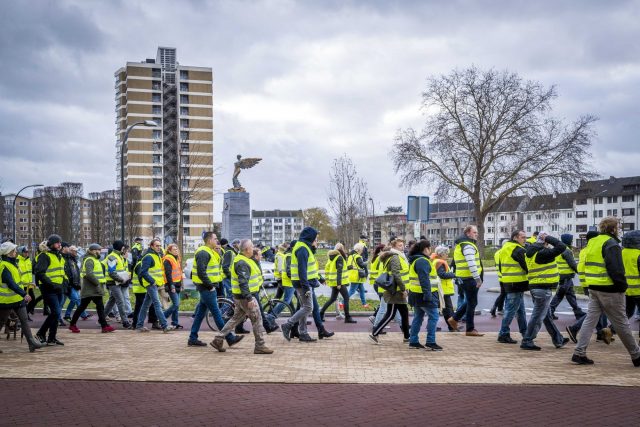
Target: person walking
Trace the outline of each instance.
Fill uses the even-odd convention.
[[[431,247],[429,240],[419,240],[411,249],[408,255],[410,264],[408,289],[409,293],[408,298],[409,304],[414,308],[414,315],[410,330],[409,347],[415,349],[425,349],[433,351],[440,351],[444,349],[436,343],[436,334],[439,315],[439,300],[438,277],[435,265],[430,261]],[[419,343],[419,334],[425,316],[429,317],[426,328],[427,333],[425,346]]]
[[[49,314],[35,336],[42,342],[46,342],[49,345],[64,345],[63,342],[57,339],[57,332],[61,310],[61,304],[63,297],[63,289],[64,285],[67,280],[65,276],[64,267],[65,262],[60,252],[61,248],[62,240],[60,236],[56,234],[51,234],[47,240],[47,251],[40,254],[37,260],[35,268],[36,279],[40,284],[40,288],[45,305],[50,309]]]
[[[504,312],[497,340],[499,343],[512,344],[517,344],[517,341],[512,338],[510,334],[510,326],[514,317],[517,317],[518,328],[522,337],[526,336],[527,325],[524,294],[528,289],[529,284],[528,279],[528,269],[526,259],[526,254],[524,245],[526,241],[526,233],[522,230],[516,230],[511,235],[511,239],[503,244],[501,251],[499,260],[497,267],[501,273],[502,281],[506,295],[505,299]]]
[[[189,337],[187,342],[188,346],[206,346],[206,344],[198,339],[198,335],[202,322],[205,318],[209,310],[212,314],[216,325],[219,331],[223,329],[225,324],[218,303],[218,291],[223,291],[220,287],[222,281],[221,258],[218,252],[219,244],[216,233],[206,231],[203,235],[203,244],[196,250],[193,268],[192,278],[200,297],[200,300],[195,309],[195,315]],[[239,341],[240,337],[236,337],[233,333],[229,332],[225,337],[230,346]],[[231,278],[233,276],[230,270]]]
[[[122,283],[120,285],[125,307],[126,314],[120,314],[122,318],[132,319],[133,315],[133,309],[131,303],[130,296],[129,292],[131,283],[131,278],[133,274],[133,265],[129,265],[130,250],[129,246],[125,244],[122,249],[121,254],[125,264],[126,269],[129,273],[129,280]]]
[[[552,289],[559,283],[559,274],[556,257],[564,252],[567,248],[565,244],[543,231],[540,231],[537,242],[526,247],[527,278],[533,305],[533,309],[520,349],[538,351],[542,348],[535,345],[534,341],[540,328],[543,323],[556,348],[562,348],[570,340],[563,337],[553,321],[549,307]]]
[[[577,272],[577,264],[574,258],[571,246],[574,237],[570,234],[561,234],[561,240],[568,248],[560,255],[556,259],[558,266],[560,276],[560,280],[558,288],[550,304],[551,313],[554,320],[559,320],[555,313],[556,309],[565,297],[572,308],[576,321],[585,315],[585,314],[578,304],[574,288],[573,278]]]
[[[498,267],[502,246],[494,253],[494,262],[496,266],[498,278],[500,289],[500,293],[494,302],[493,306],[490,312],[492,318],[496,318],[496,311],[498,312],[497,314],[503,314],[504,307],[504,303],[506,296],[505,288],[502,279],[501,273]]]
[[[635,230],[624,234],[622,241],[623,248],[622,255],[628,287],[625,293],[626,307],[626,315],[630,320],[637,308],[640,309],[640,230]]]
[[[378,344],[379,340],[378,337],[384,329],[399,311],[401,318],[401,327],[404,337],[404,342],[408,342],[409,338],[409,330],[407,300],[407,287],[409,283],[409,264],[404,255],[404,241],[399,238],[395,238],[390,244],[391,248],[387,251],[380,253],[380,262],[382,266],[382,271],[391,274],[393,282],[393,289],[385,290],[383,294],[383,300],[386,304],[386,310],[380,322],[375,324],[369,338],[373,343]]]
[[[17,252],[17,245],[10,241],[6,241],[0,245],[0,255],[1,259],[0,264],[0,327],[4,326],[12,311],[17,314],[22,332],[26,338],[28,345],[29,351],[33,352],[43,346],[33,336],[29,323],[26,305],[31,299],[28,293],[24,290],[21,279],[22,275],[18,267]]]
[[[130,279],[127,262],[121,253],[125,245],[122,240],[117,240],[112,243],[113,250],[103,261],[104,266],[107,274],[106,281],[106,285],[109,292],[109,297],[105,307],[105,312],[108,314],[117,305],[118,312],[124,329],[131,329],[132,325],[127,316],[127,312],[121,285],[129,281]]]
[[[302,230],[296,243],[292,250],[290,268],[290,276],[301,306],[281,327],[282,332],[284,337],[287,341],[291,341],[291,332],[296,322],[299,336],[299,341],[304,342],[313,342],[317,341],[308,334],[307,327],[307,317],[312,313],[313,307],[313,299],[312,282],[317,281],[319,277],[316,259],[311,247],[315,247],[317,244],[318,231],[311,227],[307,226]]]
[[[324,321],[325,312],[337,299],[338,295],[341,295],[343,299],[345,318],[344,323],[358,323],[351,316],[349,310],[349,294],[347,290],[349,283],[349,272],[346,267],[346,255],[344,247],[341,243],[336,243],[334,250],[328,252],[328,259],[325,268],[325,275],[326,283],[331,289],[331,293],[330,297],[320,310],[320,316]]]
[[[21,276],[21,285],[25,291],[29,296],[29,302],[35,301],[36,297],[34,292],[35,286],[33,278],[33,266],[28,246],[19,246],[17,250],[18,254],[17,258],[18,266]],[[29,304],[27,304],[27,315],[29,315]],[[27,320],[32,320],[29,316]]]
[[[142,257],[139,276],[140,276],[141,285],[145,287],[146,293],[137,320],[135,328],[138,332],[149,332],[148,328],[144,327],[144,321],[150,306],[153,306],[157,318],[164,333],[170,332],[173,328],[168,323],[165,317],[159,297],[158,290],[159,286],[164,286],[164,272],[161,259],[162,251],[162,245],[160,239],[153,239],[150,243],[148,252]]]
[[[447,261],[449,254],[449,248],[445,246],[437,246],[435,251],[431,256],[433,265],[439,278],[443,296],[444,307],[442,307],[442,314],[446,322],[454,313],[452,297],[455,293],[454,281],[456,278],[455,274],[451,271]],[[447,322],[448,328],[450,332],[458,332],[451,327]]]
[[[454,330],[458,330],[458,322],[464,316],[466,320],[466,336],[472,336],[477,337],[485,335],[476,331],[474,322],[475,310],[477,304],[478,292],[483,283],[483,268],[477,243],[478,231],[476,225],[467,225],[464,230],[464,235],[456,240],[456,245],[454,251],[454,264],[456,277],[461,279],[459,286],[463,289],[465,302],[462,305],[447,322]]]
[[[353,296],[358,291],[363,308],[370,308],[366,301],[364,283],[366,282],[368,274],[366,264],[362,256],[362,253],[365,247],[361,242],[355,244],[347,260],[347,267],[350,286],[349,293],[349,297]]]
[[[251,323],[255,341],[254,354],[272,354],[273,350],[267,347],[263,338],[262,325],[262,317],[259,305],[259,290],[261,273],[259,267],[252,259],[254,252],[253,242],[247,239],[240,242],[240,252],[235,257],[231,268],[232,280],[232,290],[235,307],[234,315],[220,331],[210,345],[220,352],[225,352],[224,341],[238,323],[243,322],[248,317]],[[230,348],[244,337],[239,335],[234,341],[226,340]]]
[[[183,274],[179,249],[177,244],[171,243],[166,248],[164,257],[162,257],[165,281],[165,290],[171,301],[171,306],[163,313],[167,319],[171,318],[171,324],[176,329],[183,329],[183,326],[179,324],[180,295],[183,283]]]
[[[277,289],[276,292],[275,299],[281,299],[284,294],[284,290],[282,284],[282,273],[285,268],[285,264],[284,261],[286,252],[288,248],[288,243],[283,243],[278,246],[278,249],[275,255],[274,264],[274,277],[276,281],[276,285]]]
[[[142,244],[143,243],[143,239],[139,237],[135,237],[134,242],[131,247],[132,265],[132,267],[136,267],[134,266],[141,260],[144,254],[143,252],[144,252]]]
[[[583,365],[593,365],[594,361],[588,358],[586,353],[593,329],[598,321],[602,312],[606,314],[621,341],[630,355],[634,366],[640,368],[640,348],[634,340],[626,313],[625,298],[625,293],[628,288],[623,259],[618,237],[619,227],[618,219],[614,217],[606,217],[599,224],[600,235],[591,239],[592,243],[585,252],[584,257],[584,272],[585,282],[589,289],[589,301],[586,317],[577,337],[578,341],[571,359],[573,363]]]
[[[361,255],[363,260],[365,264],[367,263],[369,259],[368,244],[368,238],[366,234],[361,234],[360,236],[359,243],[362,244],[363,248]]]
[[[146,289],[143,285],[140,277],[141,261],[140,259],[132,271],[132,291],[134,295],[135,301],[132,318],[132,325],[137,325],[137,321],[140,315],[140,311],[146,295]],[[154,307],[150,307],[147,313],[142,316],[145,317],[148,315],[148,322],[153,325],[157,325],[157,320]],[[146,252],[141,255],[144,256]]]
[[[69,330],[73,333],[80,333],[80,329],[77,326],[77,322],[90,303],[94,303],[97,313],[100,326],[103,333],[109,333],[114,331],[115,329],[107,323],[103,301],[107,279],[106,276],[106,267],[100,261],[100,254],[102,249],[99,244],[91,244],[88,248],[82,263],[82,267],[80,275],[82,280],[80,294],[80,303],[74,312],[70,321]]]
[[[79,306],[81,302],[80,296],[81,284],[81,272],[78,266],[77,247],[72,245],[68,248],[68,252],[63,255],[65,259],[65,272],[69,280],[69,302],[66,309],[64,318],[67,322],[71,322],[71,317],[75,308]],[[85,310],[81,313],[81,317],[84,321],[91,316]]]
[[[282,295],[280,296],[286,304],[291,304],[295,291],[292,284],[292,281],[289,275],[290,269],[291,252],[297,240],[293,240],[287,247],[282,257],[281,279]],[[284,307],[283,305],[278,305],[273,309],[273,313],[277,316],[280,314]],[[276,294],[276,299],[280,299],[279,298]]]

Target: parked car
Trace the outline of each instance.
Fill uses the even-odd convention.
[[[274,263],[265,261],[261,261],[261,266],[263,274],[264,284],[265,287],[271,287],[276,286],[276,282],[274,274]],[[193,267],[194,258],[189,258],[183,270],[186,277],[184,283],[185,289],[196,289],[191,279],[191,274]]]

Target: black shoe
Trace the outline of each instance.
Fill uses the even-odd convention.
[[[640,357],[637,358],[632,360],[634,367],[640,367]]]
[[[542,350],[540,349],[542,348],[534,344],[530,344],[526,345],[521,344],[520,347],[520,348],[524,350],[538,351]]]
[[[134,315],[135,314],[131,313],[127,315],[128,320],[129,319],[133,319]]]
[[[72,320],[70,316],[64,316],[64,318],[63,319],[68,322],[72,322],[70,321]]]
[[[310,335],[306,334],[307,335],[302,335],[299,337],[299,341],[302,342],[315,342],[318,340],[313,338]]]
[[[39,334],[36,334],[35,337],[41,344],[45,344],[47,341],[45,337]]]
[[[574,363],[580,365],[593,365],[594,361],[585,356],[581,356],[574,354],[573,353],[571,360]],[[635,366],[635,361],[634,364]]]
[[[36,349],[39,349],[43,347],[43,344],[39,342],[35,339],[31,340],[28,340],[29,351],[31,352],[35,352]]]
[[[160,324],[159,321],[157,321],[152,324],[152,328],[151,329],[157,330],[161,330],[163,329]]]
[[[379,342],[377,336],[372,335],[374,334],[369,334],[368,337],[374,344],[378,344]]]
[[[60,341],[56,338],[52,338],[54,339],[50,339],[47,341],[47,345],[55,345],[64,346],[64,343]]]
[[[235,330],[235,334],[248,334],[251,332],[245,329],[244,329],[243,325],[238,325],[240,326],[236,326]]]
[[[279,325],[275,325],[267,328],[266,326],[265,329],[266,333],[269,334],[280,329]]]
[[[244,337],[244,335],[237,335],[232,338],[230,338],[226,339],[228,345],[231,347],[236,344],[240,342]]]
[[[331,331],[328,331],[324,328],[322,328],[322,329],[318,331],[318,335],[319,339],[328,338],[329,338],[335,335],[335,332]]]
[[[58,321],[58,325],[62,327],[64,327],[68,325],[62,320],[64,319],[59,319]]]
[[[552,314],[552,318],[553,320],[557,320],[559,319],[558,316],[556,316],[553,312]]]
[[[555,347],[558,349],[562,348],[571,340],[568,338],[563,338],[563,342],[559,344],[555,344]]]
[[[497,340],[497,342],[501,343],[510,344],[517,344],[518,342],[518,341],[511,338],[510,335],[505,335],[503,336],[499,336]]]
[[[184,327],[182,325],[178,324],[177,325],[173,325],[174,327],[174,329],[184,329]]]
[[[570,339],[573,343],[577,343],[577,338],[576,336],[578,331],[575,331],[573,327],[571,326],[567,326],[566,329],[567,334],[568,334]]]
[[[425,344],[425,348],[426,350],[435,351],[442,351],[443,349],[442,347],[435,343],[427,343]]]
[[[189,340],[188,342],[188,346],[190,347],[194,346],[201,347],[206,347],[207,345],[207,344],[201,341],[196,339],[197,340]]]
[[[442,331],[442,328],[440,327],[436,327],[436,332],[438,332]]]
[[[496,309],[495,307],[491,309],[490,312],[492,318],[496,318]]]
[[[346,317],[344,321],[344,323],[347,323],[354,324],[358,322],[351,317]]]
[[[281,327],[281,331],[284,337],[287,341],[290,341],[291,339],[292,326],[287,323],[284,323]]]
[[[409,348],[412,349],[425,349],[425,346],[419,343],[409,343]]]

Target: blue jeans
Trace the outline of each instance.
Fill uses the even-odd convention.
[[[71,317],[74,308],[80,305],[80,296],[77,290],[73,288],[70,289],[69,303],[66,309],[65,313],[65,317]],[[88,314],[85,310],[80,316],[84,319],[88,318]]]
[[[140,312],[137,322],[136,329],[141,329],[144,325],[146,314],[152,304],[158,320],[162,329],[167,328],[168,323],[165,317],[159,297],[158,291],[158,287],[155,285],[150,285],[146,287],[146,293]]]
[[[539,289],[530,289],[531,296],[533,301],[533,309],[521,346],[532,345],[543,323],[551,337],[554,345],[559,345],[563,343],[564,338],[555,325],[553,321],[549,306],[552,297],[550,288]]]
[[[358,291],[362,305],[365,305],[366,303],[364,284],[362,283],[354,283],[350,285],[349,296],[350,297],[354,295],[356,291]]]
[[[180,292],[176,291],[177,292],[169,292],[168,294],[172,304],[164,313],[164,315],[167,319],[171,315],[171,324],[176,327],[179,323],[179,317],[180,296]]]
[[[47,317],[37,333],[39,336],[46,337],[47,331],[49,332],[48,341],[52,341],[56,338],[58,323],[61,313],[61,303],[64,295],[53,293],[42,294],[44,304],[49,307],[50,313]]]
[[[222,330],[225,324],[217,301],[217,292],[215,288],[209,291],[203,290],[199,292],[200,300],[195,310],[195,314],[189,338],[190,341],[196,341],[198,338],[198,332],[203,321],[208,311],[211,311],[218,330]],[[227,340],[234,335],[231,333],[226,336]]]
[[[291,303],[295,290],[293,287],[283,287],[284,292],[283,297],[283,301],[289,304]],[[285,306],[278,304],[273,310],[273,314],[277,316],[277,314],[278,316],[284,307]]]
[[[477,298],[479,289],[474,278],[466,278],[462,280],[462,285],[460,285],[464,291],[465,301],[452,317],[457,321],[460,320],[464,317],[466,318],[466,331],[471,331],[475,329],[474,320],[475,309],[477,305]]]
[[[506,296],[504,304],[504,312],[500,330],[499,333],[499,337],[508,336],[510,335],[510,328],[513,318],[517,316],[517,320],[520,333],[524,337],[526,332],[527,326],[526,313],[524,299],[524,292],[508,292]]]
[[[427,315],[428,319],[426,330],[427,332],[426,343],[431,344],[436,343],[436,332],[439,315],[437,307],[414,306],[414,316],[411,325],[409,342],[415,344],[419,343],[419,334],[425,315]]]
[[[222,291],[224,296],[229,299],[233,300],[233,298],[231,280],[226,278],[222,280],[222,287],[223,287]]]

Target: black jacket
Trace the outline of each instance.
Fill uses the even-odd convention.
[[[65,259],[65,272],[69,280],[69,287],[79,291],[81,289],[80,270],[78,266],[77,258],[76,258],[69,254],[62,254]]]
[[[46,253],[43,253],[37,257],[37,261],[34,270],[37,281],[38,280],[42,294],[56,294],[61,295],[63,291],[63,286],[56,285],[46,276],[46,272],[50,264],[50,260]],[[60,259],[62,256],[59,251],[48,250],[50,253],[56,256]]]
[[[308,251],[305,248],[301,247],[294,252],[298,262],[298,274],[299,280],[293,280],[292,283],[293,287],[297,288],[301,288],[306,292],[316,285],[309,283],[307,276]],[[312,243],[316,240],[318,233],[313,227],[305,227],[302,231],[298,240],[299,241],[305,243],[312,251],[313,249]]]
[[[237,253],[234,247],[228,244],[224,248],[225,252],[222,258],[222,270],[226,279],[231,279],[231,273],[230,268],[234,258]]]
[[[556,238],[552,236],[546,236],[545,242],[552,246],[551,248],[547,248],[541,243],[537,242],[528,246],[526,249],[526,256],[530,258],[536,257],[534,259],[537,264],[548,264],[556,261],[556,257],[562,254],[567,249],[566,245]],[[529,284],[529,289],[540,288],[557,287],[558,283],[557,282],[553,283],[548,283],[535,285]]]
[[[202,282],[202,284],[195,284],[198,291],[204,291],[202,290],[210,291],[219,285],[211,282],[206,272],[207,266],[211,257],[207,251],[203,250],[196,254],[195,259],[196,269],[196,273],[198,277]]]
[[[622,250],[619,244],[620,242],[619,237],[610,235],[611,238],[603,245],[602,251],[602,255],[604,259],[606,269],[613,282],[613,286],[598,286],[590,285],[589,288],[598,291],[610,293],[622,293],[626,291],[628,287],[625,275],[624,265],[622,258]]]
[[[567,274],[561,274],[560,276],[561,280],[571,278],[573,278],[577,272],[577,264],[573,255],[573,253],[570,248],[569,246],[561,255],[564,260],[566,261],[569,266],[574,272],[575,273]]]

